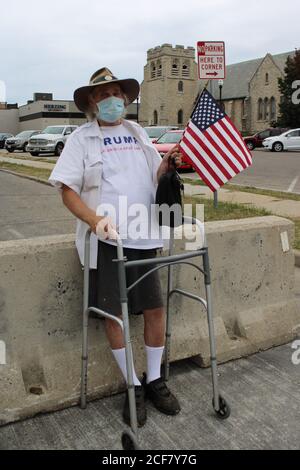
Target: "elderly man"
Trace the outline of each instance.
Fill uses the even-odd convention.
[[[77,89],[74,93],[74,100],[78,108],[84,112],[90,121],[81,126],[70,136],[60,157],[49,179],[61,192],[63,203],[77,218],[76,244],[81,263],[84,264],[84,236],[89,227],[92,231],[91,239],[90,292],[90,303],[116,316],[121,316],[116,263],[111,263],[116,257],[116,245],[112,235],[115,228],[119,232],[123,242],[125,256],[130,260],[156,257],[156,250],[162,246],[162,241],[159,237],[151,238],[156,221],[151,206],[155,201],[155,192],[158,179],[168,168],[171,157],[177,167],[181,164],[181,155],[176,146],[162,159],[148,138],[144,130],[136,123],[123,119],[125,107],[137,98],[139,91],[139,83],[133,79],[117,79],[108,68],[102,68],[92,75],[89,85]],[[147,362],[147,373],[141,382],[134,371],[134,380],[138,423],[141,427],[146,421],[145,397],[149,398],[157,409],[166,414],[175,415],[180,411],[179,403],[166,385],[161,375],[160,369],[165,337],[165,315],[159,278],[156,271],[148,276],[129,293],[129,313],[134,314],[143,314],[145,347]],[[122,331],[116,322],[105,318],[105,329],[113,354],[125,379],[127,375],[124,344]],[[129,227],[133,217],[129,208],[138,203],[147,209],[147,221],[138,235],[130,233]],[[150,269],[145,266],[128,271],[128,280],[130,284]],[[127,394],[123,411],[123,417],[126,423],[130,423],[128,398]],[[126,197],[128,211],[124,211],[120,201]]]

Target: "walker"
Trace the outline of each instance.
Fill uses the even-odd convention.
[[[164,356],[164,377],[167,382],[169,375],[170,347],[171,335],[171,325],[169,313],[170,298],[175,294],[183,295],[201,303],[206,309],[208,322],[213,395],[212,404],[218,418],[223,420],[230,416],[230,408],[226,401],[219,392],[217,369],[216,349],[213,318],[211,292],[211,283],[208,250],[204,232],[204,224],[195,218],[183,216],[183,224],[192,224],[197,226],[202,236],[203,245],[196,250],[180,254],[174,254],[174,229],[170,229],[170,246],[168,256],[163,256],[150,259],[131,261],[127,261],[123,254],[123,247],[121,238],[117,234],[117,259],[113,261],[118,263],[118,271],[121,307],[122,307],[122,320],[92,306],[88,307],[89,285],[90,248],[90,230],[87,231],[85,239],[84,268],[83,307],[83,331],[82,354],[81,394],[80,405],[82,409],[86,408],[87,394],[88,342],[88,329],[89,313],[93,312],[100,317],[105,317],[117,322],[122,329],[124,337],[126,355],[128,391],[131,427],[122,433],[122,445],[124,450],[136,450],[140,449],[138,437],[138,431],[132,367],[132,353],[128,312],[128,294],[138,283],[152,272],[168,266],[168,281],[166,315],[166,338]],[[179,289],[173,288],[172,275],[173,265],[183,264],[192,266],[204,275],[206,300],[192,293]],[[133,266],[141,266],[144,265],[156,265],[152,269],[142,276],[131,285],[126,288],[126,270]],[[197,257],[202,257],[202,268],[189,260]]]

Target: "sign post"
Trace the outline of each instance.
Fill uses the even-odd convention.
[[[197,44],[198,70],[198,76],[200,80],[214,80],[219,80],[220,94],[220,102],[221,100],[221,92],[226,73],[225,66],[225,43],[222,41],[198,41]],[[218,202],[218,195],[217,191],[214,191],[214,207],[217,208]],[[222,86],[220,86],[221,80],[222,82]],[[210,85],[212,85],[212,82],[210,81]],[[210,87],[210,91],[212,87]]]

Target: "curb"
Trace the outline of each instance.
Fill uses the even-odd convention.
[[[47,180],[43,180],[43,179],[28,175],[5,169],[0,168],[0,171],[4,172],[17,176],[27,179],[43,184],[47,185],[52,187],[51,182],[50,184]]]

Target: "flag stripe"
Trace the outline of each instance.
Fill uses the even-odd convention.
[[[224,120],[224,124],[228,127],[230,133],[233,139],[235,139],[236,143],[245,156],[248,164],[248,166],[252,164],[252,156],[244,142],[238,133],[236,129],[230,121],[226,116]]]
[[[227,178],[222,175],[222,179],[219,174],[218,175],[219,170],[215,171],[216,168],[213,168],[209,163],[206,158],[203,158],[200,154],[200,157],[198,161],[202,162],[201,163],[205,168],[211,175],[213,178],[220,186],[224,184],[227,180]],[[187,146],[193,153],[197,152],[197,149],[194,144],[195,142],[196,146],[197,144],[194,140],[194,143],[190,140],[186,138],[185,142]]]
[[[236,142],[236,140],[232,134],[231,134],[226,126],[226,125],[225,121],[223,121],[218,123],[220,127],[219,128],[220,132],[221,132],[227,140],[230,136],[230,138],[232,149],[239,155],[242,160],[243,164],[243,169],[250,165],[249,164],[247,159],[245,153],[240,150],[240,148]]]
[[[228,136],[224,131],[221,125],[221,121],[220,121],[214,125],[214,130],[216,134],[220,139],[222,143],[222,144],[226,149],[226,151],[229,157],[229,159],[231,155],[238,163],[238,165],[239,169],[237,173],[241,171],[247,167],[248,165],[246,160],[245,159],[244,155],[240,156],[240,154],[239,150],[236,151],[232,142],[231,137]]]
[[[193,153],[187,146],[184,140],[182,140],[180,144],[180,146],[187,158],[190,158],[191,162],[196,166],[197,171],[201,178],[207,185],[213,191],[214,191],[220,187],[216,181],[211,177],[210,173],[208,173],[201,163]]]
[[[234,124],[228,117],[229,116],[225,116],[226,121],[229,126],[233,129],[234,134],[237,139],[241,144],[241,147],[246,154],[249,159],[251,165],[252,162],[252,156],[251,152],[246,145],[240,134],[240,133],[237,128]]]
[[[202,160],[206,159],[206,161],[210,164],[212,168],[222,181],[221,185],[224,184],[231,176],[222,166],[218,160],[210,151],[204,143],[200,140],[198,135],[190,128],[189,128],[186,135],[187,138],[198,151]]]
[[[235,165],[230,160],[227,162],[214,146],[211,141],[211,137],[207,136],[205,132],[199,132],[199,131],[196,126],[192,123],[191,122],[189,129],[191,129],[196,134],[198,139],[199,139],[199,143],[203,143],[206,147],[210,155],[211,155],[215,158],[217,163],[220,168],[221,164],[223,168],[227,171],[228,179],[229,179],[234,176],[238,171]]]
[[[212,127],[214,128],[207,129],[205,132],[210,134],[214,142],[217,149],[218,150],[224,154],[228,156],[229,160],[231,159],[232,164],[234,164],[236,169],[234,174],[236,174],[243,170],[242,160],[237,156],[237,158],[234,152],[232,150],[228,150],[228,142],[226,145],[226,139],[220,139],[217,133],[217,127],[218,123],[217,123]]]

